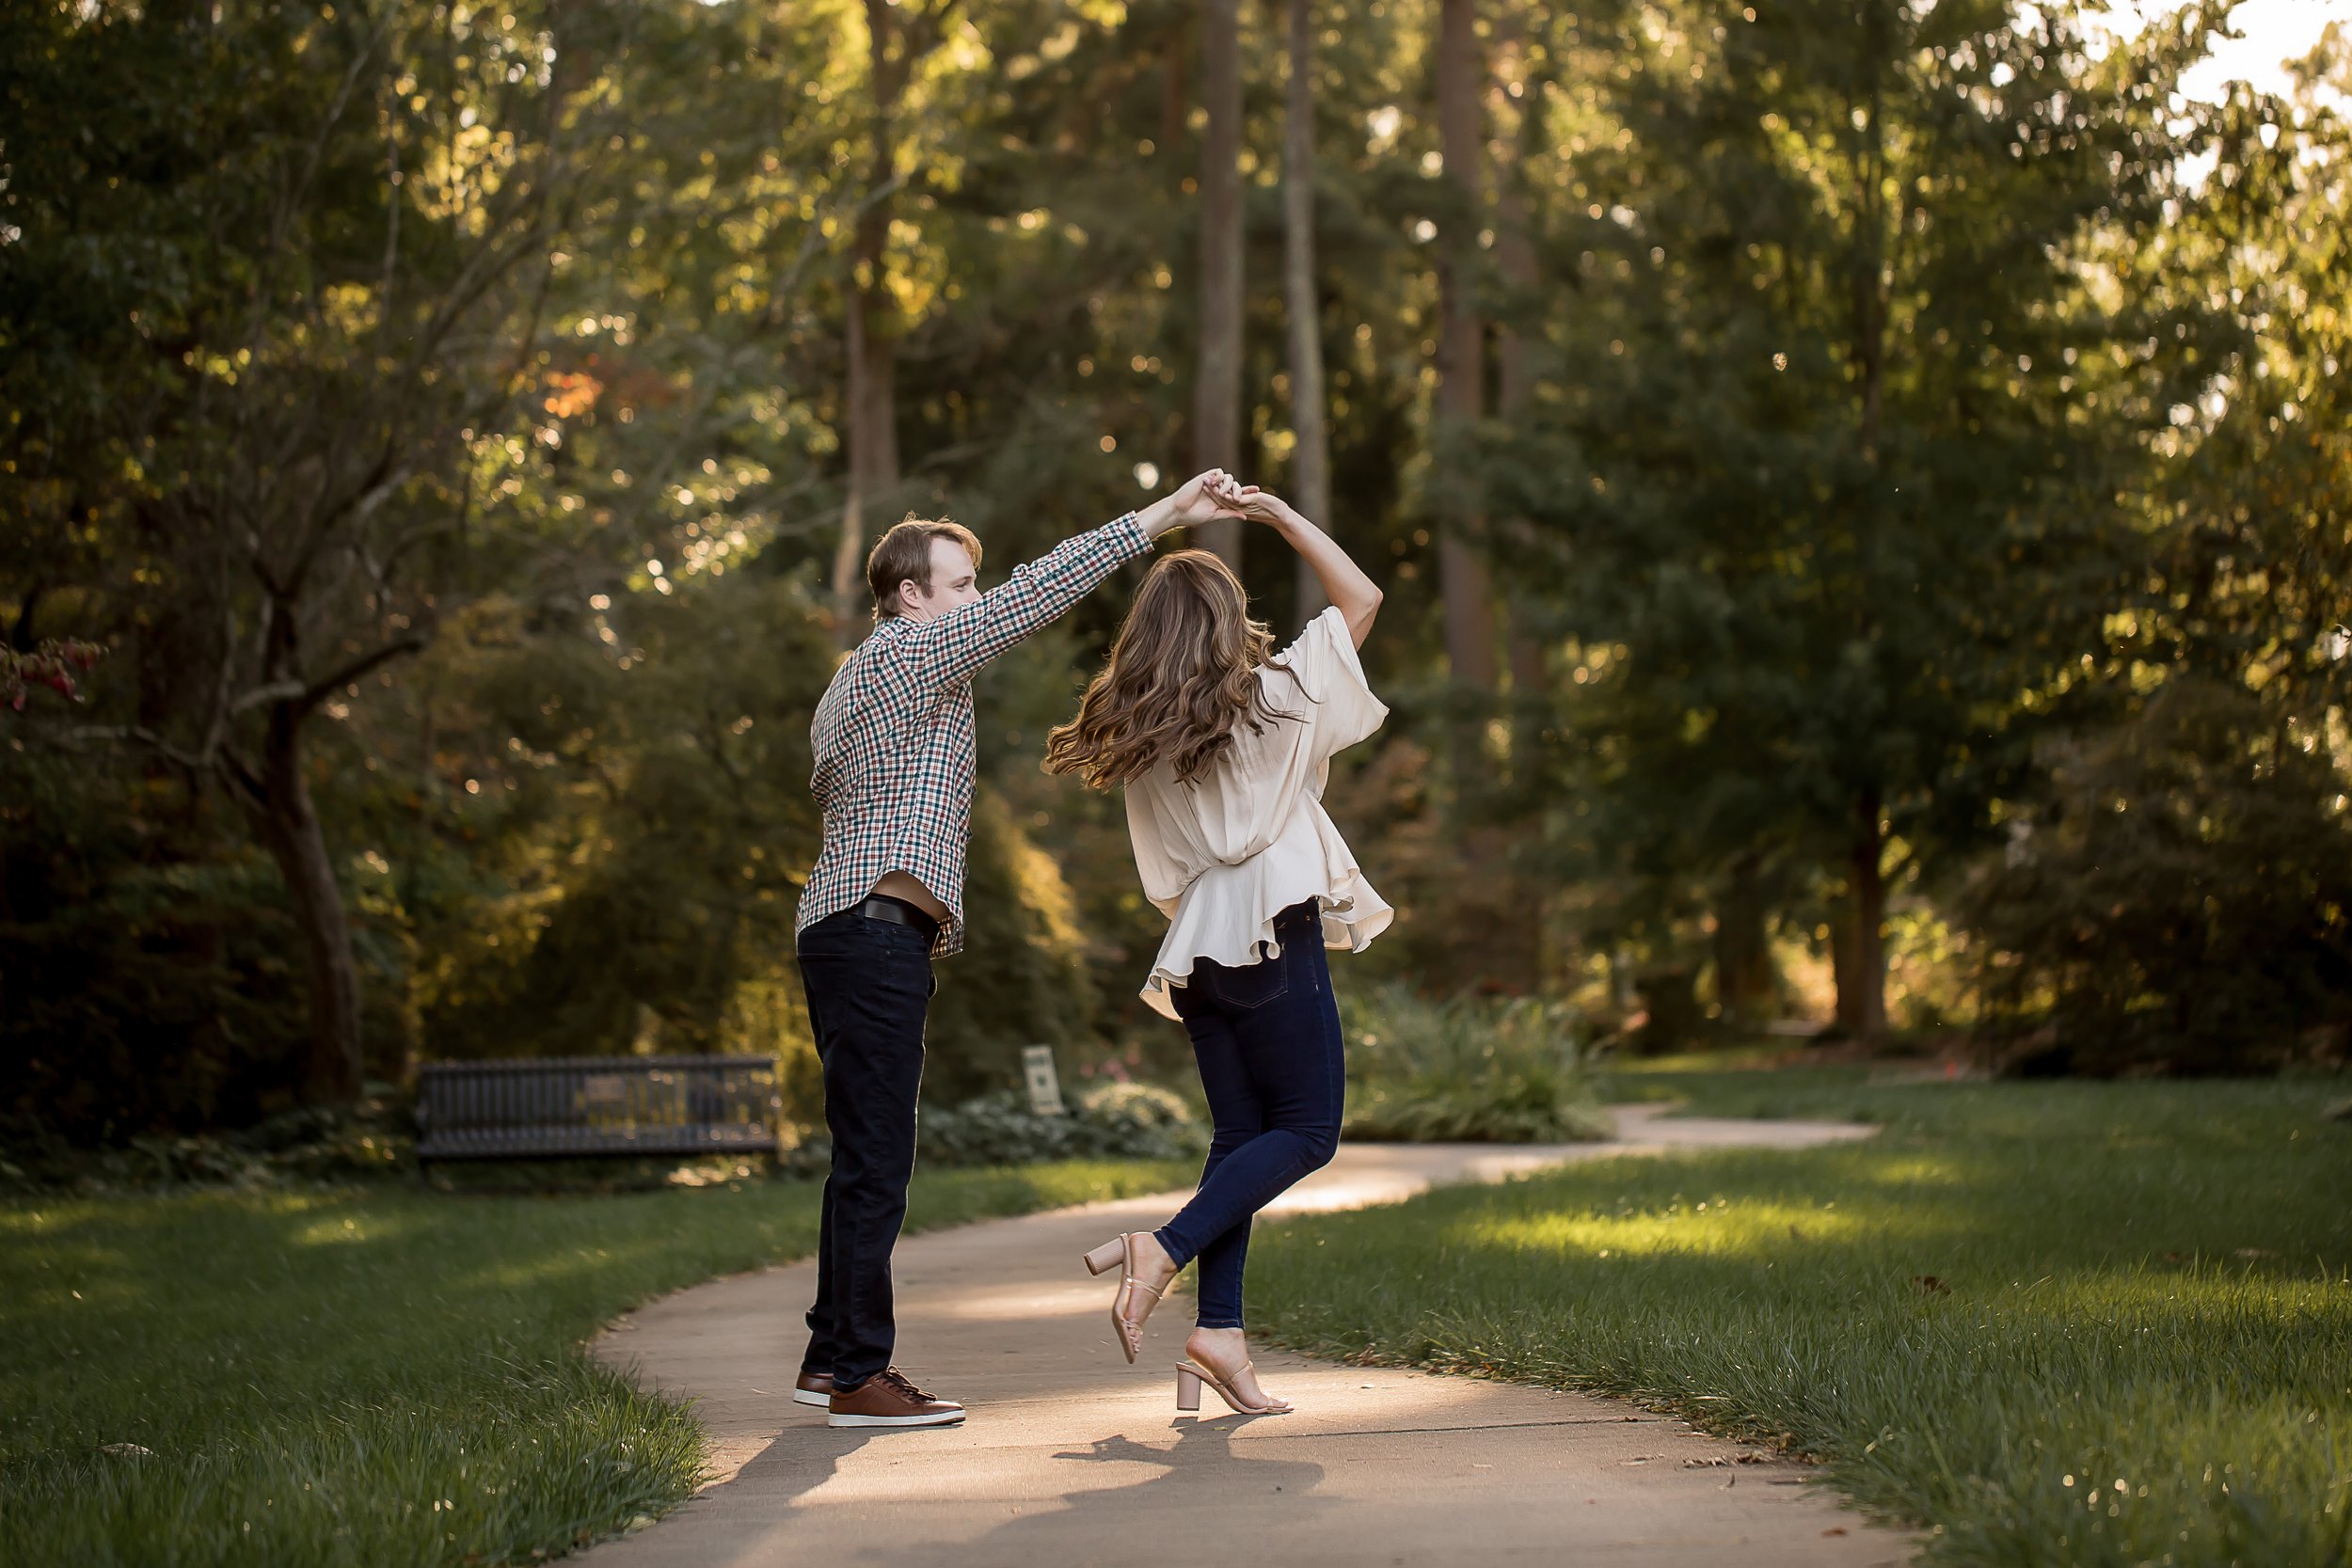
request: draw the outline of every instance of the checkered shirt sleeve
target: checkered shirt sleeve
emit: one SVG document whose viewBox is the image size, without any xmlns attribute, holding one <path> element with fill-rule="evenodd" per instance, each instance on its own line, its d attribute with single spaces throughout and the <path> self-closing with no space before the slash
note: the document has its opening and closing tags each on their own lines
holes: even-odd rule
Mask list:
<svg viewBox="0 0 2352 1568">
<path fill-rule="evenodd" d="M 818 706 L 811 732 L 816 765 L 811 787 L 823 813 L 822 846 L 802 894 L 796 927 L 803 929 L 862 900 L 888 871 L 904 870 L 916 877 L 951 912 L 931 947 L 934 958 L 949 956 L 963 947 L 963 882 L 977 752 L 970 675 L 982 665 L 1059 616 L 1120 565 L 1151 552 L 1151 540 L 1132 514 L 1068 540 L 971 604 L 927 623 L 887 617 L 843 663 Z"/>
</svg>

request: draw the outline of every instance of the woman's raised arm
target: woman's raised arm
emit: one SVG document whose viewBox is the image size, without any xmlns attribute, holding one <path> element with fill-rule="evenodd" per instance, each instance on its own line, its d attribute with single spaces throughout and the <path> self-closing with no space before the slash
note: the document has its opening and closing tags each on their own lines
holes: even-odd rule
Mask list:
<svg viewBox="0 0 2352 1568">
<path fill-rule="evenodd" d="M 1329 535 L 1278 496 L 1251 485 L 1239 491 L 1240 508 L 1246 516 L 1274 528 L 1313 570 L 1330 602 L 1341 610 L 1355 645 L 1360 649 L 1368 635 L 1383 599 L 1382 591 Z"/>
</svg>

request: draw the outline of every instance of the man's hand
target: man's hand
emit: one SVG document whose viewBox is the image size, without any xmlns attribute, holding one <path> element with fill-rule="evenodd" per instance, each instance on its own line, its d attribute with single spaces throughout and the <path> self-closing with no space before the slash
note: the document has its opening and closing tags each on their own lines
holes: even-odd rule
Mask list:
<svg viewBox="0 0 2352 1568">
<path fill-rule="evenodd" d="M 1195 525 L 1222 518 L 1240 518 L 1243 515 L 1239 508 L 1241 487 L 1222 469 L 1210 469 L 1195 477 L 1168 496 L 1161 498 L 1136 515 L 1138 523 L 1149 536 L 1155 537 L 1172 528 Z"/>
</svg>

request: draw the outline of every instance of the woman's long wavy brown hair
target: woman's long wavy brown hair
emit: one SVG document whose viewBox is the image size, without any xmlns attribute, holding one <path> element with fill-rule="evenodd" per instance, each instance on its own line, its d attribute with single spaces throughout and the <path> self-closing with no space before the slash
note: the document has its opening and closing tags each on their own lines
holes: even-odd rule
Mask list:
<svg viewBox="0 0 2352 1568">
<path fill-rule="evenodd" d="M 1133 782 L 1168 761 L 1181 780 L 1195 778 L 1231 746 L 1234 725 L 1247 722 L 1253 732 L 1284 714 L 1267 705 L 1257 672 L 1274 650 L 1269 627 L 1249 618 L 1245 589 L 1231 568 L 1214 553 L 1191 548 L 1161 558 L 1141 585 L 1102 671 L 1091 681 L 1072 721 L 1049 734 L 1044 767 L 1049 773 L 1078 775 L 1098 790 Z"/>
</svg>

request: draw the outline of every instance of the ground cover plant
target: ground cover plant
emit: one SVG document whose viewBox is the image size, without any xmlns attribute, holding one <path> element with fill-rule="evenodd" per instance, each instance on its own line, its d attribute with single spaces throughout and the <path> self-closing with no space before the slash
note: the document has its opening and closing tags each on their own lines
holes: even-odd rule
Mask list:
<svg viewBox="0 0 2352 1568">
<path fill-rule="evenodd" d="M 1347 1052 L 1346 1137 L 1371 1141 L 1551 1142 L 1606 1138 L 1613 1129 L 1577 1035 L 1581 1022 L 1571 1013 L 1531 998 L 1425 997 L 1405 986 L 1392 984 L 1341 992 Z"/>
<path fill-rule="evenodd" d="M 1153 1084 L 1112 1083 L 1094 1085 L 1069 1097 L 1065 1114 L 1042 1117 L 1032 1112 L 1025 1090 L 1006 1090 L 969 1100 L 952 1108 L 925 1111 L 922 1125 L 924 1159 L 933 1165 L 1021 1165 L 1041 1161 L 1089 1158 L 1196 1162 L 1206 1150 L 1209 1131 L 1182 1097 Z"/>
<path fill-rule="evenodd" d="M 201 1564 L 397 1565 L 529 1562 L 660 1512 L 689 1493 L 702 1465 L 700 1431 L 686 1408 L 644 1395 L 578 1351 L 600 1323 L 648 1295 L 807 1252 L 817 1237 L 818 1185 L 806 1180 L 753 1180 L 715 1188 L 603 1196 L 453 1196 L 393 1185 L 19 1200 L 0 1207 L 0 1535 L 10 1561 L 186 1568 Z M 1073 1162 L 1014 1170 L 926 1172 L 914 1184 L 909 1224 L 920 1228 L 1184 1185 L 1189 1166 Z"/>
<path fill-rule="evenodd" d="M 1502 1187 L 1441 1190 L 1403 1207 L 1263 1227 L 1252 1247 L 1251 1318 L 1281 1341 L 1322 1354 L 1626 1394 L 1724 1434 L 1775 1442 L 1825 1460 L 1829 1478 L 1865 1506 L 1924 1526 L 1931 1562 L 2009 1567 L 2053 1564 L 2284 1567 L 2352 1561 L 2352 1125 L 2320 1114 L 2344 1089 L 2335 1081 L 1880 1084 L 1863 1069 L 1682 1074 L 1694 1106 L 1712 1114 L 1862 1116 L 1883 1127 L 1871 1142 L 1800 1152 L 1731 1151 L 1594 1162 Z"/>
</svg>

